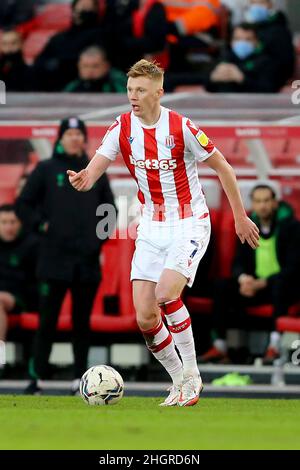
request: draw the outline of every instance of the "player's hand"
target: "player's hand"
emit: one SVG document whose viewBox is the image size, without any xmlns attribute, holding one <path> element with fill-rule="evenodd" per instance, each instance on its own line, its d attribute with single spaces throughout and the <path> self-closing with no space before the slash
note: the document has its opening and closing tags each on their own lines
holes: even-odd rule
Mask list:
<svg viewBox="0 0 300 470">
<path fill-rule="evenodd" d="M 248 297 L 253 297 L 255 293 L 255 279 L 252 275 L 243 274 L 239 276 L 238 281 L 240 285 L 239 291 L 241 295 Z"/>
<path fill-rule="evenodd" d="M 259 245 L 259 230 L 255 223 L 246 216 L 235 221 L 235 226 L 236 232 L 240 240 L 244 245 L 245 241 L 254 249 L 258 247 Z"/>
<path fill-rule="evenodd" d="M 79 191 L 89 191 L 92 187 L 92 183 L 91 183 L 87 169 L 84 169 L 77 173 L 76 172 L 71 170 L 67 170 L 67 174 L 69 178 L 69 181 L 74 188 Z"/>
</svg>

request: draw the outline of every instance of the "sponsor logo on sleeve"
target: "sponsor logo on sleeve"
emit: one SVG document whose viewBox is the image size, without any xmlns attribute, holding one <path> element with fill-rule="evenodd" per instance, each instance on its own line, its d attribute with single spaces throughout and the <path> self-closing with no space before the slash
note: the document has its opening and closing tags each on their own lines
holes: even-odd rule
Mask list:
<svg viewBox="0 0 300 470">
<path fill-rule="evenodd" d="M 196 138 L 202 147 L 207 147 L 209 143 L 209 140 L 205 133 L 201 130 L 200 129 L 196 135 Z"/>
</svg>

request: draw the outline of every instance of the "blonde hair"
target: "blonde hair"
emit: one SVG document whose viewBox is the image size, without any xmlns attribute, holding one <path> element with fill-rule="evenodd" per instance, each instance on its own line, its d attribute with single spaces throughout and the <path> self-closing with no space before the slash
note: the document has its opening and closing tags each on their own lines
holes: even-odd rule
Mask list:
<svg viewBox="0 0 300 470">
<path fill-rule="evenodd" d="M 144 76 L 150 79 L 159 81 L 163 82 L 164 72 L 164 70 L 155 62 L 151 62 L 144 59 L 142 59 L 134 64 L 129 70 L 127 74 L 128 79 L 129 78 L 135 78 L 139 77 Z"/>
</svg>

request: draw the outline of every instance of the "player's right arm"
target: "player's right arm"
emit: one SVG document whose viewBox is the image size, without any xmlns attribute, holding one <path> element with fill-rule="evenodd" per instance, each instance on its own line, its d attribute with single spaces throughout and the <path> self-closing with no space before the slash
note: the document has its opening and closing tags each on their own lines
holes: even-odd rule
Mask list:
<svg viewBox="0 0 300 470">
<path fill-rule="evenodd" d="M 99 178 L 105 173 L 111 162 L 115 160 L 117 155 L 120 151 L 119 141 L 120 129 L 120 121 L 118 117 L 115 122 L 109 127 L 101 143 L 94 156 L 85 169 L 84 169 L 77 173 L 72 170 L 66 170 L 71 184 L 76 190 L 85 192 L 90 190 Z"/>
<path fill-rule="evenodd" d="M 102 176 L 109 166 L 111 162 L 111 160 L 100 154 L 96 153 L 86 168 L 82 170 L 78 173 L 72 170 L 67 170 L 68 177 L 71 184 L 76 190 L 85 192 L 90 190 L 98 179 Z"/>
</svg>

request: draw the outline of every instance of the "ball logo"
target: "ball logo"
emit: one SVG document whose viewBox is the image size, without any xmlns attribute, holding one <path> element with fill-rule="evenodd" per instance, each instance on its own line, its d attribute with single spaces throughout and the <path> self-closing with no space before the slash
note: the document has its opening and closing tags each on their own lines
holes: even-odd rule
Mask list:
<svg viewBox="0 0 300 470">
<path fill-rule="evenodd" d="M 130 157 L 130 163 L 134 165 L 136 167 L 141 169 L 156 170 L 173 170 L 177 167 L 177 163 L 175 159 L 169 159 L 160 160 L 156 159 L 136 160 L 131 154 Z"/>
</svg>

